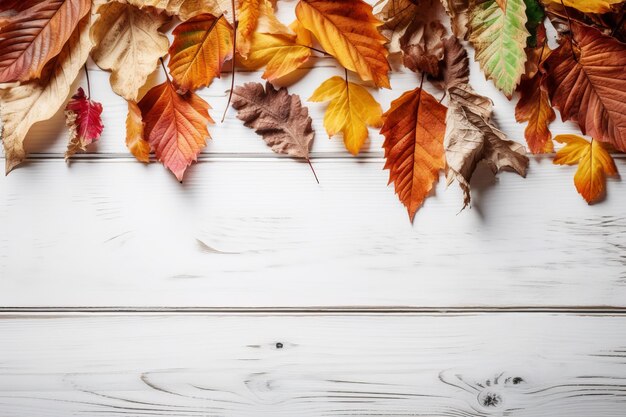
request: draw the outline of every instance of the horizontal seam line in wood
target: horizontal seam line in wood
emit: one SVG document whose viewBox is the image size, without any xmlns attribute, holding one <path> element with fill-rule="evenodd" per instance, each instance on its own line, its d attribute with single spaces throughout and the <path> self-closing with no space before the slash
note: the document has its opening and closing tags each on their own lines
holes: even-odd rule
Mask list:
<svg viewBox="0 0 626 417">
<path fill-rule="evenodd" d="M 308 315 L 347 315 L 360 314 L 383 315 L 451 315 L 476 314 L 505 314 L 522 313 L 551 314 L 601 315 L 626 316 L 626 307 L 596 306 L 548 306 L 472 307 L 346 307 L 156 307 L 152 306 L 142 307 L 125 307 L 119 306 L 89 307 L 85 306 L 69 307 L 27 307 L 0 307 L 0 315 L 44 313 L 62 313 L 73 314 L 77 313 L 102 314 L 215 314 L 233 314 Z"/>
</svg>

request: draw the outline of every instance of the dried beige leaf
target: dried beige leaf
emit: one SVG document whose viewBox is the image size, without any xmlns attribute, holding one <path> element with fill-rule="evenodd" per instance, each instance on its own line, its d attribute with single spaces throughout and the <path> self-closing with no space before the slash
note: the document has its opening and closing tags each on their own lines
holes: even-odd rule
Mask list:
<svg viewBox="0 0 626 417">
<path fill-rule="evenodd" d="M 467 26 L 469 19 L 469 0 L 440 0 L 451 20 L 451 25 L 454 35 L 461 39 L 464 39 L 467 33 Z"/>
<path fill-rule="evenodd" d="M 209 13 L 217 17 L 223 14 L 231 14 L 231 4 L 230 0 L 126 0 L 126 2 L 140 8 L 151 7 L 164 12 L 170 15 L 176 15 L 183 21 L 200 14 Z"/>
<path fill-rule="evenodd" d="M 418 6 L 409 0 L 382 0 L 374 5 L 374 9 L 375 17 L 384 22 L 379 28 L 380 33 L 389 40 L 387 47 L 390 53 L 397 53 L 401 52 L 400 45 L 400 40 L 415 17 L 418 11 Z"/>
<path fill-rule="evenodd" d="M 24 160 L 26 156 L 23 143 L 29 129 L 37 122 L 48 119 L 54 115 L 62 106 L 69 95 L 71 86 L 85 63 L 92 45 L 89 35 L 90 17 L 86 16 L 80 23 L 55 59 L 44 69 L 45 77 L 38 81 L 33 81 L 16 86 L 0 89 L 0 117 L 3 129 L 2 136 L 5 153 L 7 173 Z"/>
<path fill-rule="evenodd" d="M 95 45 L 91 55 L 93 59 L 100 68 L 113 71 L 110 80 L 113 91 L 128 100 L 136 100 L 139 89 L 146 83 L 147 78 L 156 68 L 161 57 L 167 54 L 169 43 L 167 37 L 158 30 L 167 20 L 166 16 L 158 14 L 153 10 L 147 9 L 143 10 L 131 5 L 115 1 L 102 5 L 98 10 L 99 15 L 91 30 L 91 38 Z"/>
</svg>

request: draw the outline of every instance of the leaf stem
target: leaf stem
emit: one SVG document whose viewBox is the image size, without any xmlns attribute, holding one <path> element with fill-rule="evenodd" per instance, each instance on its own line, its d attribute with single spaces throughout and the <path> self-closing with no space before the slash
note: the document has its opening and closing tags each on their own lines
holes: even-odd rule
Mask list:
<svg viewBox="0 0 626 417">
<path fill-rule="evenodd" d="M 315 171 L 309 158 L 307 156 L 306 160 L 311 170 L 312 171 L 316 181 L 319 185 L 320 183 Z"/>
<path fill-rule="evenodd" d="M 331 56 L 330 54 L 324 51 L 307 45 L 303 45 L 296 43 L 296 45 L 300 46 L 305 47 L 314 51 L 322 54 L 325 56 Z"/>
<path fill-rule="evenodd" d="M 165 67 L 163 58 L 159 58 L 166 77 L 168 83 L 171 83 L 171 80 L 167 71 L 166 67 Z"/>
<path fill-rule="evenodd" d="M 87 99 L 89 100 L 91 95 L 90 84 L 89 75 L 88 70 L 86 62 L 84 65 L 85 75 L 86 75 L 87 87 L 88 92 L 87 93 Z"/>
<path fill-rule="evenodd" d="M 573 38 L 573 35 L 571 23 L 571 19 L 568 11 L 562 0 L 560 0 L 560 2 L 562 6 L 566 16 L 568 23 L 569 30 L 570 34 L 568 38 L 573 58 L 576 63 L 578 63 L 578 59 L 576 55 L 573 47 L 576 42 Z"/>
<path fill-rule="evenodd" d="M 238 24 L 236 16 L 235 0 L 231 0 L 231 8 L 233 16 L 232 18 L 233 24 L 233 39 L 232 56 L 231 85 L 228 98 L 221 121 L 222 124 L 224 121 L 230 105 L 234 88 L 236 67 L 235 63 L 236 57 L 237 26 Z"/>
</svg>

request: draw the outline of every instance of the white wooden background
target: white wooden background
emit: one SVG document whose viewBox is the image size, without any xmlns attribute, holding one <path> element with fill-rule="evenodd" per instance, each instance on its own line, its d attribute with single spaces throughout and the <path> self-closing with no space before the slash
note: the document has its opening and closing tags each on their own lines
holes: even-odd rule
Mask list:
<svg viewBox="0 0 626 417">
<path fill-rule="evenodd" d="M 610 179 L 606 201 L 590 207 L 575 193 L 572 168 L 552 166 L 550 157 L 532 157 L 527 180 L 507 172 L 494 179 L 484 172 L 473 181 L 473 207 L 459 213 L 463 201 L 458 187 L 439 184 L 411 225 L 383 170 L 382 139 L 374 130 L 362 156 L 350 157 L 339 139 L 328 140 L 322 126 L 324 104 L 308 103 L 316 132 L 312 160 L 322 184 L 316 184 L 307 164 L 275 155 L 229 111 L 226 121 L 209 128 L 213 139 L 181 184 L 159 164 L 142 165 L 130 156 L 124 146 L 125 102 L 110 91 L 107 74 L 90 64 L 93 99 L 103 102 L 105 130 L 99 144 L 67 165 L 63 160 L 66 137 L 62 113 L 32 129 L 27 145 L 31 155 L 27 163 L 0 181 L 0 417 L 77 416 L 436 416 L 626 416 L 626 185 Z M 474 88 L 495 100 L 497 122 L 512 138 L 523 142 L 523 127 L 514 123 L 513 106 L 472 66 Z M 290 89 L 305 100 L 322 80 L 342 72 L 331 58 L 315 58 Z M 416 75 L 397 69 L 391 77 L 393 89 L 375 93 L 384 108 L 404 91 L 416 87 Z M 200 93 L 213 107 L 212 114 L 218 121 L 226 103 L 229 73 Z M 290 22 L 294 2 L 279 2 L 280 18 Z M 237 83 L 260 80 L 260 72 L 238 72 Z M 553 133 L 577 132 L 576 126 L 553 123 Z M 626 171 L 625 158 L 617 157 L 618 169 Z M 152 82 L 164 79 L 156 72 Z"/>
</svg>

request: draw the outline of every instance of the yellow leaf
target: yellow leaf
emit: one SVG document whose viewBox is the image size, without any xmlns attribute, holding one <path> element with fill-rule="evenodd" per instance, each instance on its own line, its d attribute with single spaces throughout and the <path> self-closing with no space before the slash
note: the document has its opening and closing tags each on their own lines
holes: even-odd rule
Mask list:
<svg viewBox="0 0 626 417">
<path fill-rule="evenodd" d="M 574 180 L 576 188 L 586 201 L 590 204 L 600 199 L 604 195 L 606 184 L 606 176 L 617 175 L 618 172 L 613 159 L 600 142 L 596 140 L 588 141 L 583 138 L 576 135 L 560 135 L 555 137 L 555 141 L 567 145 L 558 151 L 554 159 L 553 163 L 559 165 L 578 165 Z"/>
<path fill-rule="evenodd" d="M 242 57 L 246 59 L 251 50 L 253 39 L 254 32 L 291 35 L 294 34 L 275 17 L 272 3 L 268 0 L 239 0 L 237 14 L 237 52 Z"/>
<path fill-rule="evenodd" d="M 312 39 L 309 31 L 301 27 L 296 20 L 290 27 L 295 31 L 296 35 L 291 35 L 264 33 L 255 32 L 252 36 L 251 43 L 251 49 L 247 58 L 239 60 L 242 65 L 250 69 L 258 69 L 266 66 L 265 73 L 261 76 L 268 81 L 272 81 L 282 77 L 290 73 L 301 66 L 311 55 L 311 51 Z"/>
<path fill-rule="evenodd" d="M 363 86 L 349 82 L 338 76 L 334 76 L 321 84 L 315 91 L 309 101 L 319 102 L 324 101 L 331 101 L 324 116 L 324 125 L 329 136 L 342 132 L 345 146 L 353 155 L 357 155 L 368 136 L 367 126 L 378 127 L 382 126 L 382 110 L 380 106 Z"/>
<path fill-rule="evenodd" d="M 561 5 L 561 4 L 566 6 L 575 8 L 585 13 L 605 13 L 611 10 L 613 5 L 621 4 L 625 0 L 562 0 L 562 4 L 561 0 L 541 0 L 545 5 L 549 5 L 551 3 Z"/>
<path fill-rule="evenodd" d="M 300 0 L 296 7 L 296 15 L 301 24 L 315 36 L 326 52 L 334 56 L 343 67 L 359 74 L 363 81 L 372 81 L 379 87 L 391 88 L 387 74 L 390 68 L 386 58 L 387 52 L 383 45 L 387 42 L 386 38 L 379 33 L 377 29 L 382 23 L 372 15 L 372 7 L 361 0 Z"/>
<path fill-rule="evenodd" d="M 136 102 L 132 101 L 128 101 L 128 113 L 126 123 L 126 145 L 135 158 L 139 161 L 149 163 L 150 145 L 144 138 L 144 126 L 141 111 Z"/>
<path fill-rule="evenodd" d="M 199 14 L 208 13 L 218 16 L 221 14 L 231 13 L 231 4 L 230 0 L 126 0 L 126 2 L 140 8 L 149 7 L 153 7 L 159 11 L 163 11 L 170 15 L 177 15 L 183 21 L 187 20 Z"/>
</svg>

